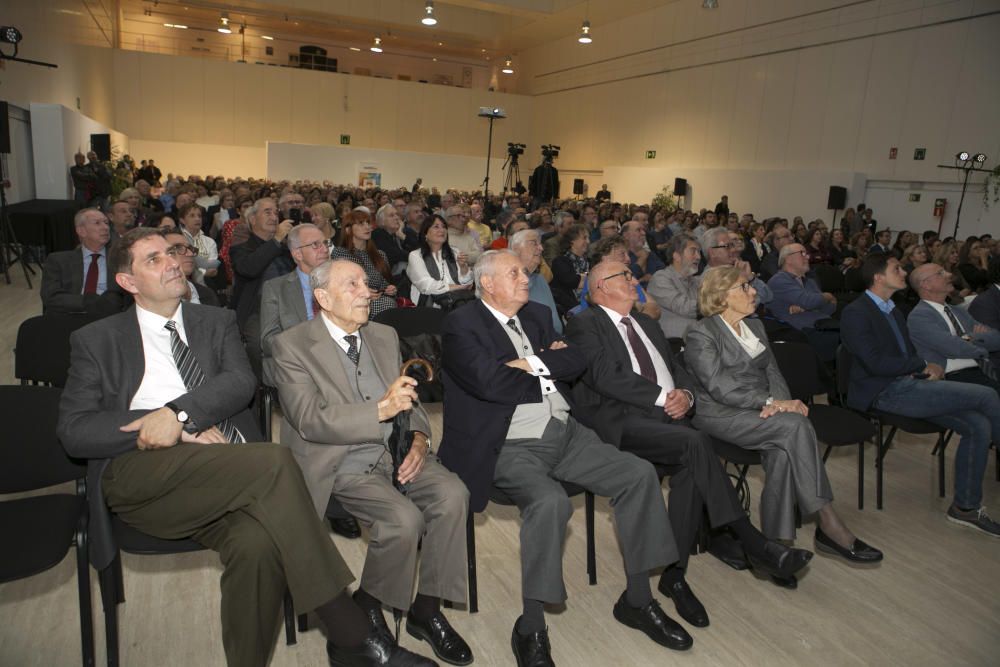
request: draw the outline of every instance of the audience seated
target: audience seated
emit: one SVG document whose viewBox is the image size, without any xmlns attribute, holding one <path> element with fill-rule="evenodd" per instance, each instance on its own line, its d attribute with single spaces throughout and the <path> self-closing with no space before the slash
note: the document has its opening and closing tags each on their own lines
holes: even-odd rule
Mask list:
<svg viewBox="0 0 1000 667">
<path fill-rule="evenodd" d="M 458 302 L 470 299 L 473 277 L 466 254 L 455 254 L 449 244 L 447 223 L 442 216 L 436 214 L 423 220 L 419 236 L 420 247 L 409 254 L 406 273 L 411 283 L 411 301 L 419 306 L 427 307 L 450 308 Z"/>
<path fill-rule="evenodd" d="M 218 272 L 218 252 L 216 242 L 203 232 L 203 209 L 196 204 L 187 204 L 178 211 L 179 222 L 189 244 L 197 249 L 197 261 L 198 267 L 194 274 L 194 282 L 204 285 L 206 278 L 214 278 Z"/>
<path fill-rule="evenodd" d="M 629 266 L 641 286 L 647 286 L 653 275 L 665 267 L 664 263 L 657 254 L 645 246 L 646 242 L 646 230 L 641 220 L 634 219 L 622 225 L 621 236 L 625 241 L 628 249 Z"/>
<path fill-rule="evenodd" d="M 539 231 L 534 229 L 526 229 L 518 232 L 511 238 L 510 249 L 516 254 L 529 275 L 529 300 L 547 307 L 551 311 L 553 328 L 560 336 L 563 332 L 563 325 L 549 285 L 539 270 L 542 263 L 542 245 Z"/>
<path fill-rule="evenodd" d="M 1000 330 L 1000 262 L 991 262 L 988 274 L 989 280 L 989 286 L 974 298 L 968 307 L 969 312 L 977 321 L 994 329 Z"/>
<path fill-rule="evenodd" d="M 751 271 L 750 263 L 740 258 L 744 249 L 739 234 L 731 232 L 724 228 L 719 227 L 706 231 L 702 238 L 701 246 L 703 254 L 707 261 L 705 269 L 720 266 L 734 266 L 739 270 L 744 280 L 750 281 L 756 291 L 758 305 L 768 305 L 772 299 L 772 293 L 768 285 Z"/>
<path fill-rule="evenodd" d="M 418 246 L 410 244 L 409 239 L 404 230 L 402 219 L 397 210 L 392 204 L 386 204 L 379 208 L 375 216 L 377 227 L 372 230 L 371 237 L 377 249 L 382 252 L 390 266 L 390 271 L 395 283 L 405 271 L 409 253 Z"/>
<path fill-rule="evenodd" d="M 337 245 L 331 249 L 331 257 L 335 259 L 346 259 L 354 262 L 363 268 L 367 277 L 367 282 L 371 295 L 371 316 L 374 317 L 380 313 L 396 307 L 397 287 L 391 281 L 392 277 L 391 268 L 385 253 L 378 249 L 372 238 L 371 216 L 365 212 L 357 209 L 342 219 Z"/>
<path fill-rule="evenodd" d="M 468 218 L 464 207 L 459 205 L 453 205 L 445 210 L 448 229 L 448 243 L 457 256 L 464 255 L 470 267 L 474 265 L 483 251 L 478 233 L 468 228 Z"/>
<path fill-rule="evenodd" d="M 668 248 L 671 261 L 668 267 L 658 272 L 650 282 L 647 292 L 662 310 L 659 323 L 666 338 L 682 338 L 688 329 L 698 319 L 698 303 L 697 296 L 700 279 L 697 274 L 701 258 L 699 244 L 692 235 L 679 234 L 672 237 Z"/>
<path fill-rule="evenodd" d="M 760 266 L 759 273 L 762 280 L 767 281 L 780 271 L 779 262 L 779 258 L 781 249 L 790 243 L 794 242 L 794 238 L 790 230 L 784 224 L 775 224 L 771 233 L 771 243 L 772 251 L 767 254 L 762 260 Z"/>
<path fill-rule="evenodd" d="M 564 314 L 576 306 L 579 301 L 579 296 L 585 282 L 589 266 L 586 254 L 589 244 L 588 229 L 583 225 L 577 224 L 571 226 L 561 237 L 560 246 L 561 252 L 552 262 L 553 279 L 550 284 L 552 293 L 560 313 Z"/>
<path fill-rule="evenodd" d="M 811 267 L 807 251 L 801 244 L 793 243 L 782 247 L 779 256 L 779 271 L 767 282 L 773 296 L 768 308 L 774 316 L 802 332 L 824 362 L 834 362 L 840 340 L 839 325 L 832 317 L 837 309 L 837 299 L 833 294 L 821 291 L 816 281 L 806 275 Z"/>
<path fill-rule="evenodd" d="M 186 293 L 181 295 L 181 301 L 212 306 L 220 306 L 219 301 L 214 291 L 202 284 L 193 282 L 192 278 L 196 270 L 196 263 L 195 259 L 198 255 L 198 249 L 189 243 L 189 236 L 177 229 L 163 228 L 159 230 L 167 242 L 170 249 L 188 283 L 188 289 Z"/>
</svg>

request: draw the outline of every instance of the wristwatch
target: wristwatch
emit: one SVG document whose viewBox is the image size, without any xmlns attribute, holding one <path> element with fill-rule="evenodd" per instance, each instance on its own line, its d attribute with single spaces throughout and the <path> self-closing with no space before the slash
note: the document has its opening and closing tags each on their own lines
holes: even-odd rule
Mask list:
<svg viewBox="0 0 1000 667">
<path fill-rule="evenodd" d="M 164 405 L 175 413 L 178 422 L 187 425 L 191 422 L 191 418 L 187 412 L 172 402 L 169 402 Z"/>
</svg>

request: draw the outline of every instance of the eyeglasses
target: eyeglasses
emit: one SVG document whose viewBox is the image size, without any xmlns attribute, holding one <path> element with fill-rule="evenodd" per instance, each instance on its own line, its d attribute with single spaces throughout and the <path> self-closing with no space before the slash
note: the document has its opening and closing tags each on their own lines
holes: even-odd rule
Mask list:
<svg viewBox="0 0 1000 667">
<path fill-rule="evenodd" d="M 804 257 L 808 257 L 808 251 L 804 250 L 798 250 L 800 251 L 796 251 L 788 253 L 788 255 L 792 255 L 799 254 L 803 256 Z"/>
<path fill-rule="evenodd" d="M 944 269 L 939 269 L 939 270 L 929 274 L 923 277 L 918 283 L 923 284 L 926 280 L 937 277 L 944 277 L 950 274 Z M 901 265 L 896 265 L 900 268 L 902 268 Z"/>
<path fill-rule="evenodd" d="M 187 244 L 176 244 L 167 248 L 166 254 L 173 256 L 193 256 L 198 254 L 198 248 Z"/>
<path fill-rule="evenodd" d="M 602 282 L 605 282 L 614 278 L 621 276 L 625 278 L 626 282 L 631 282 L 634 276 L 630 270 L 626 269 L 626 270 L 613 274 L 602 279 Z"/>
<path fill-rule="evenodd" d="M 757 279 L 757 274 L 751 274 L 750 278 L 746 281 L 738 284 L 728 289 L 730 290 L 739 288 L 743 293 L 748 293 L 753 286 L 753 282 Z"/>
<path fill-rule="evenodd" d="M 731 243 L 711 246 L 711 249 L 733 249 L 737 247 L 737 244 L 730 242 Z"/>
<path fill-rule="evenodd" d="M 298 246 L 294 249 L 310 248 L 314 250 L 319 250 L 324 247 L 329 249 L 332 243 L 330 240 L 319 240 L 311 243 Z"/>
</svg>

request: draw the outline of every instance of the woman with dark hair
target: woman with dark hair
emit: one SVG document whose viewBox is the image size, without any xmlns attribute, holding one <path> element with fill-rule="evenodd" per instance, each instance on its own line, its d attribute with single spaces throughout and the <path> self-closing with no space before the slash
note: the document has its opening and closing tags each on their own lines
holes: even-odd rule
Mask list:
<svg viewBox="0 0 1000 667">
<path fill-rule="evenodd" d="M 901 230 L 897 236 L 891 250 L 895 257 L 901 260 L 907 248 L 916 244 L 917 237 L 913 233 L 906 230 Z"/>
<path fill-rule="evenodd" d="M 371 295 L 369 316 L 374 317 L 384 311 L 396 307 L 397 287 L 390 282 L 391 275 L 385 254 L 377 248 L 371 238 L 371 217 L 363 211 L 353 211 L 344 217 L 336 247 L 331 249 L 331 259 L 345 259 L 353 261 L 363 268 L 366 274 Z"/>
<path fill-rule="evenodd" d="M 463 253 L 454 253 L 448 242 L 448 230 L 446 221 L 439 213 L 423 220 L 419 234 L 420 247 L 409 253 L 406 274 L 411 282 L 411 300 L 419 306 L 428 307 L 441 307 L 454 304 L 455 298 L 466 298 L 471 294 L 469 290 L 473 285 L 473 274 Z"/>
<path fill-rule="evenodd" d="M 169 214 L 158 212 L 149 215 L 144 222 L 142 226 L 152 228 L 165 228 L 178 229 L 177 224 L 174 218 Z"/>
<path fill-rule="evenodd" d="M 791 229 L 792 234 L 798 244 L 799 243 L 805 245 L 808 240 L 808 231 L 806 226 L 802 220 L 798 219 L 794 223 Z"/>
<path fill-rule="evenodd" d="M 586 255 L 589 244 L 589 234 L 585 225 L 575 224 L 560 238 L 560 255 L 555 258 L 552 263 L 553 280 L 549 283 L 553 296 L 562 316 L 579 303 L 579 295 L 585 283 L 589 265 Z"/>
<path fill-rule="evenodd" d="M 825 238 L 825 233 L 820 227 L 816 227 L 808 232 L 808 241 L 805 245 L 810 265 L 815 266 L 821 264 L 833 265 L 833 260 L 828 248 Z"/>
<path fill-rule="evenodd" d="M 971 289 L 978 293 L 990 285 L 988 273 L 990 248 L 988 243 L 984 243 L 977 237 L 971 236 L 966 239 L 959 252 L 958 269 Z"/>
<path fill-rule="evenodd" d="M 827 245 L 827 250 L 830 256 L 832 264 L 838 267 L 843 271 L 858 265 L 857 256 L 853 249 L 847 245 L 843 230 L 839 228 L 835 228 L 831 233 Z"/>
</svg>

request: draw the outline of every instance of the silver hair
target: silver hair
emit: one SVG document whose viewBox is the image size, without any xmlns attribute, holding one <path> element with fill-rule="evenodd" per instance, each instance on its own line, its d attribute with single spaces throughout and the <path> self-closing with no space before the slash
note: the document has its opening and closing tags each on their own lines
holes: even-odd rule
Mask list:
<svg viewBox="0 0 1000 667">
<path fill-rule="evenodd" d="M 464 208 L 459 205 L 455 205 L 450 207 L 446 211 L 446 216 L 448 218 L 464 214 Z"/>
<path fill-rule="evenodd" d="M 473 268 L 473 277 L 475 284 L 475 293 L 477 298 L 482 298 L 482 289 L 481 280 L 484 275 L 494 276 L 494 266 L 502 256 L 511 256 L 518 260 L 516 253 L 509 249 L 488 250 L 480 256 Z"/>
<path fill-rule="evenodd" d="M 678 254 L 682 255 L 686 247 L 691 243 L 698 244 L 698 241 L 691 235 L 687 233 L 681 233 L 674 236 L 670 239 L 666 254 L 669 259 L 670 257 L 671 263 L 674 254 Z"/>
<path fill-rule="evenodd" d="M 268 201 L 274 202 L 274 199 L 271 197 L 263 197 L 253 202 L 251 206 L 248 211 L 248 218 L 256 218 L 261 202 Z"/>
<path fill-rule="evenodd" d="M 518 247 L 527 242 L 529 236 L 534 236 L 540 241 L 540 232 L 536 229 L 524 229 L 515 233 L 509 240 L 509 245 L 511 248 Z"/>
<path fill-rule="evenodd" d="M 360 266 L 350 259 L 332 259 L 324 262 L 312 270 L 309 277 L 310 292 L 319 289 L 326 289 L 329 283 L 329 276 L 334 267 L 340 264 L 345 264 L 353 266 Z"/>
<path fill-rule="evenodd" d="M 576 221 L 571 213 L 567 211 L 559 210 L 553 216 L 553 222 L 556 228 L 561 228 L 565 224 L 572 224 Z"/>
<path fill-rule="evenodd" d="M 384 205 L 377 210 L 375 218 L 377 223 L 379 227 L 383 227 L 386 217 L 391 211 L 396 211 L 394 206 L 391 202 Z"/>
<path fill-rule="evenodd" d="M 300 247 L 299 238 L 302 232 L 307 229 L 313 229 L 322 233 L 317 226 L 311 223 L 302 223 L 293 227 L 286 236 L 285 242 L 290 250 Z"/>
<path fill-rule="evenodd" d="M 75 214 L 74 219 L 74 227 L 77 228 L 82 227 L 85 223 L 86 214 L 92 211 L 103 214 L 98 208 L 94 207 L 91 207 L 82 209 Z"/>
<path fill-rule="evenodd" d="M 719 244 L 719 237 L 724 234 L 726 238 L 724 243 L 728 244 L 729 240 L 729 230 L 724 227 L 717 227 L 705 231 L 701 237 L 701 243 L 702 251 L 705 257 L 707 258 L 712 247 Z"/>
<path fill-rule="evenodd" d="M 778 262 L 778 266 L 783 267 L 785 263 L 786 258 L 790 255 L 800 251 L 796 250 L 791 250 L 792 246 L 799 245 L 797 241 L 792 241 L 794 242 L 788 243 L 781 248 L 779 252 Z"/>
</svg>

